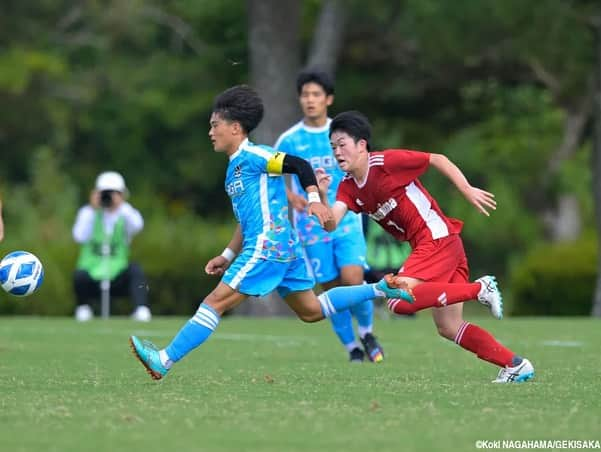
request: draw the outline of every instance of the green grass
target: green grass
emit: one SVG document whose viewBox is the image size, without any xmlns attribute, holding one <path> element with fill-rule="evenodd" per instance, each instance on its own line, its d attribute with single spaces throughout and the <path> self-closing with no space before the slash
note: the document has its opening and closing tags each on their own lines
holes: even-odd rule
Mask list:
<svg viewBox="0 0 601 452">
<path fill-rule="evenodd" d="M 162 382 L 153 382 L 128 350 L 127 337 L 134 333 L 164 346 L 186 319 L 162 318 L 144 326 L 122 318 L 77 325 L 72 319 L 0 318 L 0 450 L 5 451 L 332 451 L 475 451 L 475 440 L 576 439 L 601 440 L 601 349 L 601 323 L 591 319 L 510 319 L 499 322 L 485 318 L 475 322 L 491 330 L 502 342 L 533 360 L 537 373 L 533 382 L 517 385 L 492 385 L 497 369 L 436 335 L 429 314 L 424 313 L 416 320 L 379 320 L 375 326 L 387 353 L 383 364 L 350 365 L 327 322 L 309 326 L 295 319 L 224 318 L 213 338 L 178 364 Z"/>
</svg>

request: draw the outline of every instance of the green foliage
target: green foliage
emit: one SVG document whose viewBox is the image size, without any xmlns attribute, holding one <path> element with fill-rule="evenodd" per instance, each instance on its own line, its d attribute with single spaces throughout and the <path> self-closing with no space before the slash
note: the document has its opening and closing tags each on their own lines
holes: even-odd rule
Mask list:
<svg viewBox="0 0 601 452">
<path fill-rule="evenodd" d="M 69 278 L 64 277 L 68 269 L 74 266 L 74 256 L 69 225 L 65 223 L 65 218 L 75 218 L 76 192 L 70 180 L 65 176 L 55 152 L 47 147 L 41 147 L 32 155 L 29 185 L 19 185 L 6 191 L 4 197 L 5 240 L 0 244 L 4 254 L 14 250 L 24 249 L 37 255 L 44 265 L 45 279 L 42 288 L 23 302 L 18 301 L 3 292 L 0 297 L 7 302 L 0 303 L 0 312 L 7 313 L 65 314 L 71 310 L 73 305 Z"/>
<path fill-rule="evenodd" d="M 182 200 L 197 211 L 211 211 L 221 204 L 211 200 L 224 200 L 221 178 L 227 160 L 214 157 L 207 135 L 209 115 L 214 94 L 227 86 L 246 80 L 246 26 L 242 3 L 229 0 L 221 2 L 172 1 L 154 5 L 145 2 L 93 1 L 78 5 L 59 1 L 38 3 L 37 8 L 16 5 L 4 12 L 0 24 L 0 37 L 6 31 L 11 46 L 0 48 L 0 149 L 13 155 L 30 156 L 38 146 L 49 145 L 70 164 L 66 170 L 78 186 L 86 184 L 100 171 L 108 167 L 123 172 L 131 185 L 140 186 L 151 179 L 153 190 Z M 3 159 L 0 180 L 19 183 L 27 177 L 26 159 Z"/>
<path fill-rule="evenodd" d="M 190 315 L 202 300 L 219 283 L 219 278 L 208 276 L 203 269 L 210 258 L 220 254 L 231 238 L 235 228 L 232 224 L 222 225 L 209 221 L 200 220 L 188 214 L 179 218 L 170 218 L 160 214 L 154 214 L 146 223 L 144 231 L 136 238 L 133 247 L 132 259 L 140 263 L 148 278 L 149 296 L 154 314 L 167 314 Z"/>
<path fill-rule="evenodd" d="M 533 249 L 513 267 L 509 283 L 511 290 L 511 302 L 509 306 L 509 314 L 514 315 L 590 315 L 596 278 L 597 262 L 597 239 L 587 236 L 573 243 L 543 244 Z"/>
<path fill-rule="evenodd" d="M 51 313 L 68 312 L 72 303 L 70 275 L 77 252 L 69 233 L 77 206 L 86 201 L 91 182 L 103 170 L 120 170 L 132 190 L 132 200 L 148 220 L 146 229 L 134 242 L 132 251 L 149 273 L 151 295 L 165 312 L 185 312 L 177 300 L 198 298 L 214 285 L 202 272 L 203 263 L 229 239 L 230 206 L 223 189 L 223 175 L 228 159 L 214 153 L 206 134 L 213 96 L 229 85 L 251 81 L 245 3 L 234 0 L 90 1 L 41 0 L 36 2 L 7 2 L 0 17 L 0 177 L 7 227 L 3 250 L 27 248 L 40 254 L 48 270 L 44 290 L 56 300 L 51 304 L 0 306 L 2 312 L 43 312 L 34 309 L 55 309 Z M 553 210 L 559 194 L 575 194 L 580 202 L 584 227 L 594 228 L 589 161 L 591 148 L 588 134 L 576 153 L 553 175 L 548 174 L 548 161 L 561 143 L 565 108 L 577 105 L 596 66 L 591 22 L 598 14 L 598 2 L 551 0 L 532 2 L 409 0 L 403 2 L 350 0 L 343 5 L 348 18 L 337 74 L 336 99 L 331 114 L 352 108 L 364 111 L 373 122 L 375 147 L 403 147 L 445 153 L 463 169 L 471 183 L 495 193 L 499 208 L 489 219 L 477 213 L 441 175 L 429 173 L 423 179 L 446 213 L 465 220 L 464 236 L 473 274 L 493 272 L 503 278 L 511 261 L 544 239 L 543 213 Z M 324 1 L 303 0 L 300 50 L 308 50 Z"/>
<path fill-rule="evenodd" d="M 40 291 L 21 301 L 1 291 L 0 295 L 0 314 L 68 315 L 72 313 L 75 301 L 72 286 L 72 275 L 79 249 L 72 239 L 71 230 L 78 205 L 75 185 L 66 175 L 56 153 L 49 148 L 43 146 L 32 156 L 30 184 L 17 186 L 5 192 L 4 209 L 6 239 L 0 245 L 3 255 L 13 250 L 24 249 L 37 255 L 44 265 L 45 279 Z M 204 274 L 204 266 L 209 259 L 220 253 L 231 237 L 235 226 L 200 220 L 189 213 L 181 212 L 177 215 L 169 215 L 163 205 L 151 196 L 152 200 L 140 200 L 145 209 L 140 207 L 146 219 L 145 229 L 134 240 L 132 246 L 132 259 L 139 262 L 148 277 L 149 298 L 155 314 L 190 314 L 204 297 L 213 289 L 218 280 Z M 131 307 L 128 300 L 117 300 L 113 305 L 113 313 L 129 313 Z M 135 197 L 131 202 L 136 205 Z"/>
</svg>

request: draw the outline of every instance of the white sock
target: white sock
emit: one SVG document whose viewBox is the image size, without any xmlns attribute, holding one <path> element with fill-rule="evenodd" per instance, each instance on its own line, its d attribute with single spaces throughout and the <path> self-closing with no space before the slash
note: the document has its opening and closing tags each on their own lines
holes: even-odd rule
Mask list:
<svg viewBox="0 0 601 452">
<path fill-rule="evenodd" d="M 353 341 L 345 345 L 345 347 L 349 352 L 356 348 L 359 348 L 359 346 L 356 341 Z"/>
<path fill-rule="evenodd" d="M 366 326 L 366 327 L 358 325 L 358 333 L 361 339 L 362 338 L 363 339 L 367 333 L 372 333 L 373 329 L 373 325 Z"/>
<path fill-rule="evenodd" d="M 386 294 L 382 291 L 378 289 L 376 284 L 371 284 L 372 287 L 374 292 L 374 296 L 377 297 L 384 297 L 385 295 Z"/>
<path fill-rule="evenodd" d="M 166 352 L 165 349 L 163 349 L 159 351 L 159 358 L 161 362 L 161 363 L 166 369 L 170 369 L 172 367 L 173 363 L 173 362 L 169 357 Z"/>
</svg>

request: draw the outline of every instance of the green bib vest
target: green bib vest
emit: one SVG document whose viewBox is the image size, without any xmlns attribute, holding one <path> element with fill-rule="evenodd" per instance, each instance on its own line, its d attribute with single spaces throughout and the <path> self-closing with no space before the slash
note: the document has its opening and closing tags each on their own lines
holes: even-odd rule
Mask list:
<svg viewBox="0 0 601 452">
<path fill-rule="evenodd" d="M 92 279 L 99 281 L 107 279 L 112 280 L 120 273 L 128 267 L 129 259 L 129 247 L 125 227 L 125 222 L 123 218 L 119 218 L 114 227 L 112 234 L 108 234 L 104 230 L 102 218 L 102 212 L 98 211 L 95 217 L 92 236 L 90 240 L 82 245 L 79 257 L 77 263 L 77 269 L 87 271 Z M 106 254 L 107 255 L 103 255 L 103 247 Z"/>
</svg>

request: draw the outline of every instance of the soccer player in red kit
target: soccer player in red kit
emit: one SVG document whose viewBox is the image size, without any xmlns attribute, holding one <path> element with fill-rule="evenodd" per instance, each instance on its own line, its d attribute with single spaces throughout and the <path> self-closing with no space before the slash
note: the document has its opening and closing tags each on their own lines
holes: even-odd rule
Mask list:
<svg viewBox="0 0 601 452">
<path fill-rule="evenodd" d="M 337 115 L 331 123 L 329 135 L 334 155 L 341 169 L 347 173 L 339 186 L 336 201 L 332 208 L 334 219 L 325 228 L 331 231 L 347 211 L 364 212 L 399 241 L 409 241 L 413 250 L 397 274 L 389 276 L 388 284 L 409 289 L 414 297 L 413 304 L 394 299 L 388 301 L 389 309 L 398 314 L 407 314 L 433 306 L 432 315 L 440 335 L 474 353 L 480 358 L 501 367 L 498 377 L 493 381 L 501 383 L 526 381 L 534 377 L 534 369 L 530 361 L 517 355 L 501 344 L 486 330 L 462 319 L 462 302 L 476 299 L 489 307 L 494 318 L 502 318 L 502 299 L 494 276 L 485 276 L 473 282 L 469 282 L 469 269 L 460 234 L 464 222 L 446 216 L 418 178 L 431 166 L 449 178 L 470 203 L 486 216 L 497 207 L 493 194 L 472 186 L 458 167 L 444 155 L 400 149 L 370 152 L 371 127 L 366 117 L 359 112 L 349 111 Z M 326 174 L 319 172 L 320 189 L 328 188 L 329 180 Z"/>
</svg>

